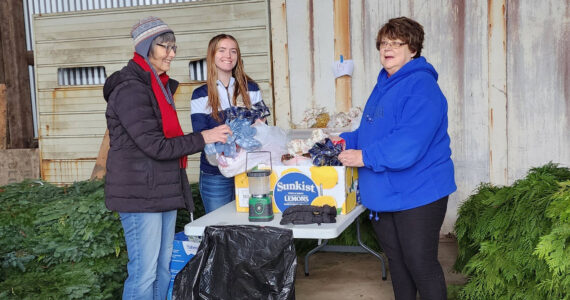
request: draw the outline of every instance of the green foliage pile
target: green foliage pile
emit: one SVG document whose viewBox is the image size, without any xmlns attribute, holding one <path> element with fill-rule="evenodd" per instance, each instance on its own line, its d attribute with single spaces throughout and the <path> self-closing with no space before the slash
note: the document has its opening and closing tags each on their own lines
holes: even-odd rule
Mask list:
<svg viewBox="0 0 570 300">
<path fill-rule="evenodd" d="M 0 237 L 0 299 L 120 299 L 126 274 L 127 255 L 123 232 L 118 214 L 107 210 L 104 203 L 104 181 L 82 181 L 66 187 L 59 187 L 42 181 L 26 181 L 0 187 Z M 194 219 L 205 214 L 196 183 L 192 187 L 195 203 Z M 182 230 L 190 220 L 187 210 L 179 210 L 176 226 L 177 232 Z"/>
<path fill-rule="evenodd" d="M 470 279 L 460 292 L 459 299 L 570 299 L 570 170 L 552 163 L 532 169 L 525 178 L 516 182 L 512 186 L 500 187 L 484 184 L 460 207 L 455 227 L 459 248 L 459 254 L 454 268 L 467 275 Z"/>
<path fill-rule="evenodd" d="M 127 260 L 122 229 L 118 214 L 108 211 L 104 204 L 103 181 L 89 181 L 79 182 L 67 187 L 59 187 L 43 182 L 24 181 L 20 183 L 0 187 L 0 237 L 0 262 L 2 266 L 0 273 L 0 299 L 119 299 L 126 276 L 126 264 Z"/>
</svg>

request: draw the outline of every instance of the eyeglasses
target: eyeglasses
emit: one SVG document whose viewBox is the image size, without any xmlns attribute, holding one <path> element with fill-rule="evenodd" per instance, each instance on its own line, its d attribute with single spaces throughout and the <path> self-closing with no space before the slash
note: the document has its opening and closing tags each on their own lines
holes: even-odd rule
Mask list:
<svg viewBox="0 0 570 300">
<path fill-rule="evenodd" d="M 155 45 L 160 46 L 166 49 L 167 54 L 171 52 L 172 51 L 174 51 L 175 54 L 177 50 L 177 45 L 169 45 L 161 44 L 157 44 Z"/>
<path fill-rule="evenodd" d="M 390 47 L 390 48 L 395 50 L 400 48 L 402 46 L 408 44 L 405 42 L 398 42 L 394 41 L 390 42 L 386 41 L 383 41 L 379 42 L 379 49 L 386 49 L 389 45 Z"/>
</svg>

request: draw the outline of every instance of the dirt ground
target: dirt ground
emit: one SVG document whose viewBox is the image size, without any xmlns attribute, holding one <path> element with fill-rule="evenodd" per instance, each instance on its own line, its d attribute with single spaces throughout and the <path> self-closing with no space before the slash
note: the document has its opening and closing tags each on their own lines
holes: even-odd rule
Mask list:
<svg viewBox="0 0 570 300">
<path fill-rule="evenodd" d="M 316 252 L 309 259 L 309 276 L 304 275 L 304 257 L 299 257 L 298 262 L 295 287 L 297 300 L 327 300 L 362 299 L 387 300 L 394 299 L 389 271 L 386 282 L 381 279 L 381 262 L 371 254 L 359 253 Z M 466 279 L 460 274 L 453 272 L 452 267 L 457 256 L 457 245 L 455 240 L 448 238 L 440 239 L 439 254 L 439 259 L 444 270 L 447 284 L 464 284 Z"/>
</svg>

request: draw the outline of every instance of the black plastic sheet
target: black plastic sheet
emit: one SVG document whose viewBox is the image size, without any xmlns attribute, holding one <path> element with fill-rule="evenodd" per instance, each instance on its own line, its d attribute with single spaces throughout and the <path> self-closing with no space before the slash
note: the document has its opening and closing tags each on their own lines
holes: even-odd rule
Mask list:
<svg viewBox="0 0 570 300">
<path fill-rule="evenodd" d="M 204 236 L 195 256 L 189 262 L 176 276 L 173 288 L 173 300 L 202 299 L 220 300 L 259 299 L 295 299 L 294 283 L 297 263 L 292 230 L 266 226 L 242 225 L 234 226 L 209 226 L 205 228 Z"/>
</svg>

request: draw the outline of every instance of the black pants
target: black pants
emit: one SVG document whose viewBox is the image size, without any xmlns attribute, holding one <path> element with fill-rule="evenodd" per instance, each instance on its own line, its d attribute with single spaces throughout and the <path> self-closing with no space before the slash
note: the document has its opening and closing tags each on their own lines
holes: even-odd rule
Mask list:
<svg viewBox="0 0 570 300">
<path fill-rule="evenodd" d="M 447 208 L 448 196 L 431 203 L 412 209 L 397 212 L 385 213 L 380 213 L 378 221 L 372 220 L 374 230 L 384 252 L 388 258 L 390 274 L 396 300 L 415 300 L 418 291 L 422 300 L 440 299 L 445 300 L 447 297 L 445 280 L 443 271 L 438 259 L 438 252 L 439 234 Z"/>
</svg>

